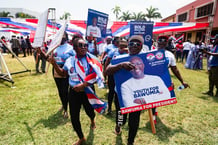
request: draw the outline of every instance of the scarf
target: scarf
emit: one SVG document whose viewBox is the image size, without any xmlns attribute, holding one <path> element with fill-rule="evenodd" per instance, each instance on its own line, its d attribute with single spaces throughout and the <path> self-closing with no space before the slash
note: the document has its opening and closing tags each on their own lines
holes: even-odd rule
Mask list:
<svg viewBox="0 0 218 145">
<path fill-rule="evenodd" d="M 103 71 L 101 63 L 97 60 L 98 59 L 89 53 L 86 54 L 86 59 L 88 63 L 91 67 L 90 69 L 90 73 L 87 75 L 85 74 L 85 70 L 83 66 L 79 60 L 77 56 L 75 56 L 75 68 L 79 77 L 81 81 L 82 82 L 86 81 L 87 82 L 90 84 L 97 82 L 98 87 L 100 88 L 104 88 L 104 79 L 102 71 Z M 102 101 L 95 93 L 92 88 L 88 86 L 88 87 L 85 88 L 85 92 L 88 98 L 89 102 L 92 106 L 98 113 L 102 114 L 106 111 L 107 107 L 107 103 Z"/>
</svg>

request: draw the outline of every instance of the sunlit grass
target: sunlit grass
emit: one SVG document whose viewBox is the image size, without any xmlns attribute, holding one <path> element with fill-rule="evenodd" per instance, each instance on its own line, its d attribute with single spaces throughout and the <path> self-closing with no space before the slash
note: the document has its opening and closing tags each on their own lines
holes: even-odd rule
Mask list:
<svg viewBox="0 0 218 145">
<path fill-rule="evenodd" d="M 37 75 L 35 73 L 35 66 L 33 56 L 28 56 L 28 57 L 20 59 L 28 68 L 32 70 L 30 74 L 29 72 L 15 75 L 12 76 L 15 83 L 15 88 L 11 88 L 11 83 L 0 80 L 0 144 L 4 145 L 9 144 L 15 144 L 20 145 L 22 144 L 51 145 L 55 144 L 60 145 L 69 145 L 78 140 L 75 132 L 73 131 L 70 119 L 64 119 L 58 110 L 61 106 L 57 91 L 51 72 L 51 67 L 50 65 L 48 75 L 43 74 Z M 192 88 L 179 91 L 175 90 L 178 103 L 173 105 L 158 108 L 158 122 L 156 128 L 156 135 L 152 134 L 147 111 L 142 111 L 140 125 L 135 141 L 135 145 L 154 144 L 211 144 L 218 144 L 218 114 L 218 98 L 202 95 L 202 92 L 207 91 L 208 87 L 208 75 L 206 70 L 197 71 L 184 69 L 182 64 L 178 62 L 178 67 L 185 81 L 189 83 Z M 103 145 L 116 144 L 118 145 L 127 143 L 128 129 L 127 123 L 122 129 L 122 133 L 119 137 L 114 134 L 115 119 L 114 104 L 113 105 L 113 114 L 112 116 L 96 114 L 96 123 L 97 127 L 93 133 L 90 129 L 90 122 L 83 109 L 81 111 L 81 116 L 82 128 L 86 138 L 88 139 L 86 144 Z M 17 72 L 25 69 L 16 59 L 12 59 L 10 55 L 4 56 L 10 72 Z M 106 89 L 100 90 L 96 89 L 99 96 L 104 100 L 106 100 Z M 173 75 L 172 78 L 176 88 L 181 84 Z"/>
</svg>

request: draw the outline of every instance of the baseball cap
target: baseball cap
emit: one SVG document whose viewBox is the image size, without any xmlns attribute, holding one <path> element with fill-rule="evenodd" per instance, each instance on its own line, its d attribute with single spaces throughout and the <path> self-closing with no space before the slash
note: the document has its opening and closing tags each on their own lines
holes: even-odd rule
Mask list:
<svg viewBox="0 0 218 145">
<path fill-rule="evenodd" d="M 144 44 L 144 40 L 142 36 L 140 35 L 133 35 L 129 38 L 129 42 L 133 40 L 138 40 L 142 43 L 140 44 Z"/>
</svg>

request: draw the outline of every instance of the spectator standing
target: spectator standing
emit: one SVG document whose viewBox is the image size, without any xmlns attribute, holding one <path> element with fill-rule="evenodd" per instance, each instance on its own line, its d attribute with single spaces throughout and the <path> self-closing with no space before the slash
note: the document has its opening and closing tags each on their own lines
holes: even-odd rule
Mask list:
<svg viewBox="0 0 218 145">
<path fill-rule="evenodd" d="M 26 57 L 26 52 L 27 46 L 26 42 L 23 37 L 22 35 L 21 37 L 21 46 L 23 53 L 23 57 Z"/>
</svg>

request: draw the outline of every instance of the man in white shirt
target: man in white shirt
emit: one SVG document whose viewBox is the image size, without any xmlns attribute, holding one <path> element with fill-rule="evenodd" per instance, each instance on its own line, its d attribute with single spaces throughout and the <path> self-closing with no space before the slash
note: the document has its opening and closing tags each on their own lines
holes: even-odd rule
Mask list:
<svg viewBox="0 0 218 145">
<path fill-rule="evenodd" d="M 189 52 L 191 48 L 191 45 L 190 40 L 187 40 L 187 41 L 183 43 L 183 48 L 182 61 L 183 63 L 184 57 L 186 61 L 187 59 L 187 57 Z"/>
<path fill-rule="evenodd" d="M 87 36 L 93 35 L 92 36 L 94 37 L 101 38 L 101 31 L 99 27 L 97 25 L 97 19 L 95 16 L 92 20 L 92 25 L 89 25 L 87 28 Z"/>
</svg>

